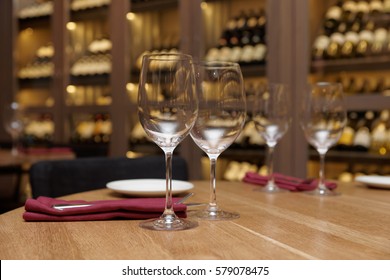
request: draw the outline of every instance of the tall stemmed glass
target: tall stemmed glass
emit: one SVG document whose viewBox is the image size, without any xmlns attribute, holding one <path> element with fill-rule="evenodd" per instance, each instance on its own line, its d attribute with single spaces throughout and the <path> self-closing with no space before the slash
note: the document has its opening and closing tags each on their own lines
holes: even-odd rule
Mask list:
<svg viewBox="0 0 390 280">
<path fill-rule="evenodd" d="M 216 164 L 218 156 L 233 143 L 243 128 L 246 116 L 246 101 L 243 86 L 243 79 L 239 64 L 234 63 L 224 62 L 199 62 L 195 66 L 199 104 L 199 111 L 197 120 L 190 134 L 195 143 L 209 156 L 211 168 L 210 171 L 210 200 L 206 209 L 196 213 L 197 217 L 210 220 L 224 220 L 238 218 L 239 213 L 223 211 L 217 204 L 216 193 Z"/>
<path fill-rule="evenodd" d="M 19 144 L 20 136 L 23 131 L 24 127 L 24 111 L 22 107 L 19 103 L 15 102 L 10 102 L 12 103 L 6 104 L 3 108 L 3 124 L 6 131 L 10 134 L 12 139 L 12 143 L 11 154 L 15 156 L 19 155 Z"/>
<path fill-rule="evenodd" d="M 320 158 L 319 182 L 316 189 L 307 193 L 324 196 L 337 194 L 337 193 L 328 189 L 325 185 L 325 176 L 324 172 L 325 164 L 325 156 L 330 147 L 337 143 L 341 135 L 347 121 L 347 117 L 343 99 L 343 93 L 341 84 L 335 83 L 320 82 L 309 86 L 302 100 L 302 106 L 300 119 L 300 123 L 308 142 L 318 151 Z"/>
<path fill-rule="evenodd" d="M 252 107 L 252 116 L 256 129 L 260 134 L 266 143 L 267 147 L 267 153 L 266 160 L 268 180 L 264 188 L 257 189 L 257 190 L 269 193 L 273 193 L 286 191 L 278 187 L 278 186 L 275 182 L 273 168 L 274 150 L 278 142 L 285 134 L 288 130 L 291 120 L 289 90 L 286 84 L 270 83 L 267 85 L 261 85 L 254 95 L 251 103 Z"/>
<path fill-rule="evenodd" d="M 159 218 L 145 221 L 140 224 L 141 227 L 154 230 L 169 230 L 167 231 L 189 229 L 197 226 L 198 222 L 185 219 L 180 219 L 174 212 L 172 200 L 172 161 L 173 151 L 177 146 L 189 133 L 193 126 L 197 116 L 198 110 L 198 105 L 197 96 L 195 90 L 195 81 L 194 70 L 191 56 L 183 54 L 150 54 L 143 57 L 140 77 L 138 101 L 138 113 L 140 122 L 148 136 L 164 151 L 166 160 L 166 198 L 165 209 L 163 213 Z"/>
</svg>

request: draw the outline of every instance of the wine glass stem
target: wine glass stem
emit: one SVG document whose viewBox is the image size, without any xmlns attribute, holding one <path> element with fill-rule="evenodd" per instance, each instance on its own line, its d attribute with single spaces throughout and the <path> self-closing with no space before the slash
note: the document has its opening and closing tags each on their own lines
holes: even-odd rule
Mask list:
<svg viewBox="0 0 390 280">
<path fill-rule="evenodd" d="M 12 136 L 12 143 L 11 154 L 14 155 L 18 155 L 19 151 L 18 152 L 19 141 L 17 136 L 13 135 Z"/>
<path fill-rule="evenodd" d="M 267 166 L 268 182 L 274 185 L 274 177 L 273 166 L 274 148 L 276 146 L 270 146 L 272 145 L 268 146 L 267 162 Z"/>
<path fill-rule="evenodd" d="M 325 152 L 321 152 L 319 153 L 320 161 L 319 179 L 319 183 L 318 186 L 320 189 L 326 189 L 325 182 Z"/>
<path fill-rule="evenodd" d="M 217 157 L 219 156 L 210 156 L 210 198 L 209 207 L 208 205 L 209 210 L 216 211 L 217 206 L 216 197 L 216 167 Z"/>
<path fill-rule="evenodd" d="M 165 151 L 166 172 L 166 199 L 165 206 L 164 215 L 174 215 L 172 197 L 172 156 L 173 156 L 171 151 L 167 151 L 166 153 Z"/>
</svg>

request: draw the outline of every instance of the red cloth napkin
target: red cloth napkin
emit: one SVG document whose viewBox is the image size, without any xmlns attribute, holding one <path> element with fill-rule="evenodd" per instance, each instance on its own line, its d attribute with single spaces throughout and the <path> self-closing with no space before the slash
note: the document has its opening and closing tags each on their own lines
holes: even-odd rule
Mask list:
<svg viewBox="0 0 390 280">
<path fill-rule="evenodd" d="M 283 175 L 284 174 L 275 173 L 274 176 L 275 183 L 281 188 L 286 189 L 292 191 L 307 191 L 312 190 L 316 188 L 318 184 L 318 179 L 304 179 Z M 257 173 L 253 172 L 247 172 L 242 180 L 245 182 L 254 184 L 259 185 L 266 185 L 268 180 L 268 176 L 263 176 Z M 337 184 L 333 182 L 325 182 L 326 187 L 330 189 L 335 189 L 337 186 Z"/>
<path fill-rule="evenodd" d="M 86 201 L 80 200 L 63 200 L 42 196 L 35 199 L 28 199 L 25 204 L 25 211 L 23 217 L 25 221 L 86 221 L 99 220 L 122 219 L 142 219 L 157 218 L 163 213 L 165 205 L 165 198 L 137 198 L 114 200 Z M 91 206 L 64 209 L 62 210 L 54 209 L 52 206 L 56 204 L 81 204 L 79 203 L 91 204 Z M 174 204 L 175 213 L 180 217 L 186 217 L 186 204 Z M 173 198 L 174 202 L 181 198 Z"/>
</svg>

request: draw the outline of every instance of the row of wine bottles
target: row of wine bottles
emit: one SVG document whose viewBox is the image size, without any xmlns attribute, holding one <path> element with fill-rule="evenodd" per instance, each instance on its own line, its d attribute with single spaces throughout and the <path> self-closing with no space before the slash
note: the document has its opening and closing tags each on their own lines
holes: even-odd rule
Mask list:
<svg viewBox="0 0 390 280">
<path fill-rule="evenodd" d="M 384 17 L 380 16 L 386 12 L 390 13 L 390 1 L 386 0 L 384 2 L 376 0 L 371 2 L 365 1 L 338 1 L 336 5 L 330 7 L 326 13 L 322 28 L 319 34 L 315 40 L 312 49 L 312 55 L 313 59 L 333 59 L 360 57 L 390 54 L 390 14 Z"/>
<path fill-rule="evenodd" d="M 229 181 L 242 181 L 244 177 L 247 172 L 254 172 L 258 173 L 263 176 L 267 176 L 267 167 L 261 164 L 259 165 L 250 162 L 244 161 L 234 161 L 229 161 L 229 162 L 226 168 L 223 173 L 223 179 Z M 365 175 L 375 175 L 390 176 L 390 168 L 378 168 L 378 166 L 371 166 L 374 168 L 367 168 L 359 170 L 347 170 L 333 174 L 327 173 L 332 177 L 328 179 L 333 179 L 344 182 L 354 182 L 355 177 Z"/>
<path fill-rule="evenodd" d="M 23 19 L 39 17 L 51 15 L 53 12 L 53 4 L 55 4 L 51 1 L 41 1 L 39 2 L 37 1 L 32 3 L 21 8 L 18 13 L 18 18 Z"/>
<path fill-rule="evenodd" d="M 369 77 L 361 75 L 340 75 L 335 78 L 335 82 L 341 83 L 343 87 L 343 91 L 347 94 L 361 94 L 380 93 L 384 94 L 390 91 L 390 79 L 385 74 L 378 76 L 373 77 Z"/>
<path fill-rule="evenodd" d="M 112 132 L 112 125 L 111 120 L 109 115 L 104 113 L 100 114 L 101 113 L 92 115 L 88 119 L 82 120 L 77 122 L 75 126 L 75 131 L 71 139 L 72 143 L 109 143 Z"/>
<path fill-rule="evenodd" d="M 53 8 L 54 2 L 51 0 L 38 0 L 21 8 L 18 12 L 18 17 L 21 19 L 35 18 L 45 16 L 50 16 L 53 12 Z M 105 6 L 110 4 L 111 0 L 72 0 L 70 7 L 72 11 L 76 11 L 100 7 Z"/>
<path fill-rule="evenodd" d="M 348 113 L 348 123 L 344 130 L 342 135 L 335 149 L 344 150 L 369 151 L 381 155 L 385 155 L 390 153 L 390 110 L 384 110 L 380 112 L 367 111 L 365 112 L 359 112 L 353 111 Z"/>
<path fill-rule="evenodd" d="M 221 60 L 229 60 L 234 62 L 238 62 L 242 64 L 252 63 L 256 63 L 256 64 L 265 62 L 267 50 L 266 43 L 266 18 L 264 10 L 257 12 L 252 10 L 247 12 L 243 11 L 238 15 L 228 20 L 227 24 L 220 37 L 217 46 L 209 49 L 206 55 L 205 59 L 210 61 Z"/>
<path fill-rule="evenodd" d="M 34 56 L 33 61 L 24 66 L 19 69 L 18 74 L 18 78 L 23 79 L 35 79 L 51 77 L 54 72 L 54 65 L 52 61 L 52 58 L 54 54 L 54 50 L 53 46 L 50 42 L 44 45 L 43 45 L 37 49 Z"/>
</svg>

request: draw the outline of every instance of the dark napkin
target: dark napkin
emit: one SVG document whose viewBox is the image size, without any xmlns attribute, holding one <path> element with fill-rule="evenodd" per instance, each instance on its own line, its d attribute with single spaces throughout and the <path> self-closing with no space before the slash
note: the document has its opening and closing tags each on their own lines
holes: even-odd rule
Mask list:
<svg viewBox="0 0 390 280">
<path fill-rule="evenodd" d="M 41 196 L 36 199 L 28 199 L 25 204 L 25 211 L 23 217 L 25 221 L 87 221 L 100 220 L 123 219 L 142 219 L 157 218 L 163 213 L 165 205 L 165 198 L 134 198 L 114 200 L 85 201 L 83 200 L 63 200 Z M 56 204 L 81 204 L 91 204 L 91 206 L 64 209 L 60 210 L 51 207 Z M 174 212 L 180 217 L 186 217 L 186 204 L 174 204 Z M 173 198 L 174 203 L 181 198 Z"/>
<path fill-rule="evenodd" d="M 312 190 L 316 188 L 318 184 L 318 179 L 303 179 L 284 175 L 279 173 L 275 173 L 274 176 L 275 183 L 281 188 L 286 189 L 292 191 L 307 191 Z M 268 176 L 263 176 L 257 173 L 253 172 L 247 172 L 242 180 L 245 182 L 265 186 L 268 180 Z M 337 186 L 337 184 L 333 182 L 325 182 L 325 186 L 329 189 L 335 189 Z"/>
</svg>

